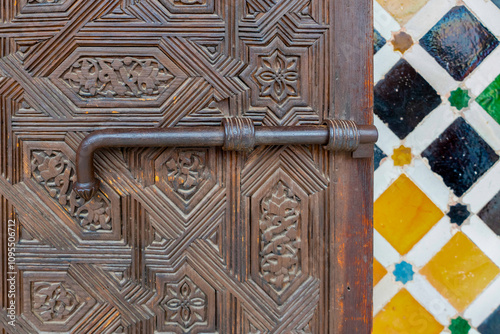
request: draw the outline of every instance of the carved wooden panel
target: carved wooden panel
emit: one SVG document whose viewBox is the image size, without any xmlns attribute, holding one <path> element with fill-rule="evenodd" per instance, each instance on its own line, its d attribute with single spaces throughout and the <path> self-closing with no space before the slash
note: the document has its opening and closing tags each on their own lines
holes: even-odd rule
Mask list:
<svg viewBox="0 0 500 334">
<path fill-rule="evenodd" d="M 328 153 L 320 147 L 259 147 L 250 153 L 227 152 L 214 148 L 125 148 L 99 151 L 94 162 L 102 186 L 97 196 L 87 202 L 72 190 L 75 180 L 75 151 L 86 134 L 100 128 L 134 128 L 215 126 L 228 116 L 247 116 L 256 124 L 272 126 L 318 124 L 325 118 L 345 118 L 368 124 L 371 120 L 370 1 L 313 0 L 0 0 L 0 202 L 2 269 L 7 264 L 8 220 L 16 220 L 16 294 L 8 298 L 7 272 L 1 276 L 0 326 L 6 333 L 255 333 L 369 333 L 371 314 L 371 160 L 354 160 L 347 154 Z M 7 307 L 12 299 L 16 302 L 16 326 L 10 326 Z"/>
</svg>

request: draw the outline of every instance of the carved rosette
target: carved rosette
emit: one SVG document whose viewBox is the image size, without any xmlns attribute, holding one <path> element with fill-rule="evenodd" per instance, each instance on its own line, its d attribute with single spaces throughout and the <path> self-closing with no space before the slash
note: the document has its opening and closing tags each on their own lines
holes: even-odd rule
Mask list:
<svg viewBox="0 0 500 334">
<path fill-rule="evenodd" d="M 267 114 L 267 110 L 271 110 L 279 123 L 287 118 L 288 113 L 294 108 L 299 107 L 309 107 L 310 103 L 310 88 L 308 83 L 310 79 L 309 72 L 309 58 L 308 49 L 304 47 L 287 47 L 279 38 L 275 38 L 266 46 L 249 46 L 249 54 L 248 59 L 249 65 L 240 76 L 251 89 L 251 107 L 249 112 L 253 114 Z"/>
<path fill-rule="evenodd" d="M 65 332 L 70 331 L 73 326 L 85 317 L 96 301 L 76 281 L 65 272 L 55 271 L 46 271 L 40 272 L 26 271 L 22 272 L 22 293 L 25 301 L 22 305 L 23 309 L 23 313 L 32 324 L 42 332 Z"/>
<path fill-rule="evenodd" d="M 199 203 L 216 184 L 217 173 L 216 154 L 215 149 L 168 149 L 159 156 L 155 162 L 155 186 L 165 194 L 178 208 L 187 213 Z"/>
<path fill-rule="evenodd" d="M 280 180 L 260 202 L 260 216 L 259 220 L 260 238 L 260 250 L 259 254 L 260 270 L 263 279 L 278 293 L 284 290 L 297 276 L 301 269 L 300 257 L 301 241 L 299 233 L 301 221 L 300 203 L 301 199 L 296 196 L 291 189 Z"/>
<path fill-rule="evenodd" d="M 75 169 L 73 164 L 62 151 L 50 150 L 33 150 L 31 153 L 31 174 L 33 179 L 44 188 L 46 192 L 64 208 L 77 222 L 85 230 L 98 232 L 103 231 L 109 231 L 112 229 L 110 209 L 110 204 L 107 198 L 100 193 L 88 202 L 77 195 L 72 186 L 75 181 Z"/>
</svg>

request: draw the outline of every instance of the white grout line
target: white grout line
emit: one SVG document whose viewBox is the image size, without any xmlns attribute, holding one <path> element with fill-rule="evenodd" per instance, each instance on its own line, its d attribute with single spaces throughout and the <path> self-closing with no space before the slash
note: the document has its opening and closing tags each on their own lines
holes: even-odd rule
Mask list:
<svg viewBox="0 0 500 334">
<path fill-rule="evenodd" d="M 467 0 L 463 0 L 466 5 L 471 12 L 477 17 L 490 32 L 500 38 L 500 22 L 499 17 L 500 13 L 499 8 L 490 1 Z"/>
<path fill-rule="evenodd" d="M 500 191 L 500 161 L 498 161 L 491 169 L 487 171 L 477 183 L 471 187 L 468 191 L 463 197 L 462 201 L 470 205 L 471 211 L 474 213 L 478 213 L 491 199 L 494 196 Z"/>
<path fill-rule="evenodd" d="M 469 319 L 472 326 L 477 327 L 500 305 L 500 275 L 475 299 L 464 312 L 464 318 Z"/>
<path fill-rule="evenodd" d="M 497 46 L 481 63 L 464 81 L 465 86 L 470 90 L 474 98 L 478 97 L 495 79 L 496 77 L 500 75 L 500 46 Z"/>
<path fill-rule="evenodd" d="M 495 121 L 476 101 L 471 103 L 470 108 L 463 113 L 464 117 L 467 121 L 486 142 L 496 151 L 500 151 L 500 124 Z"/>
<path fill-rule="evenodd" d="M 375 171 L 374 180 L 374 200 L 376 201 L 380 195 L 382 195 L 385 190 L 400 176 L 402 172 L 401 169 L 394 167 L 392 160 L 389 156 L 388 160 L 379 166 L 379 168 Z"/>
<path fill-rule="evenodd" d="M 386 274 L 381 280 L 373 289 L 373 312 L 374 316 L 383 309 L 383 308 L 399 291 L 402 288 L 403 284 L 399 282 L 397 282 L 392 278 L 392 274 Z"/>
<path fill-rule="evenodd" d="M 401 144 L 400 138 L 396 136 L 385 123 L 383 123 L 381 119 L 375 114 L 374 117 L 374 125 L 376 126 L 379 133 L 379 139 L 376 144 L 381 150 L 383 150 L 386 155 L 391 156 L 393 153 L 394 148 L 398 148 Z"/>
<path fill-rule="evenodd" d="M 401 53 L 393 51 L 393 46 L 389 43 L 387 43 L 375 54 L 374 59 L 374 84 L 376 85 L 379 81 L 383 79 L 384 77 L 395 64 L 399 61 L 401 57 Z"/>
<path fill-rule="evenodd" d="M 435 318 L 439 322 L 444 326 L 448 326 L 450 322 L 450 318 L 453 318 L 457 313 L 453 306 L 426 280 L 424 276 L 416 273 L 413 280 L 405 285 L 407 289 L 417 301 L 429 311 Z"/>
<path fill-rule="evenodd" d="M 500 267 L 500 237 L 494 232 L 477 216 L 473 215 L 470 219 L 468 224 L 462 226 L 462 231 L 480 248 L 482 252 L 492 260 L 496 265 Z"/>
<path fill-rule="evenodd" d="M 387 268 L 388 267 L 394 265 L 400 261 L 400 255 L 390 244 L 378 231 L 374 230 L 374 256 L 380 264 Z"/>
<path fill-rule="evenodd" d="M 394 18 L 375 0 L 373 1 L 374 11 L 374 28 L 388 41 L 392 36 L 392 32 L 396 32 L 400 30 L 400 26 Z"/>
<path fill-rule="evenodd" d="M 425 35 L 451 8 L 455 6 L 457 0 L 431 0 L 414 16 L 411 19 L 405 26 L 408 32 L 413 36 L 417 43 L 419 39 Z"/>
</svg>

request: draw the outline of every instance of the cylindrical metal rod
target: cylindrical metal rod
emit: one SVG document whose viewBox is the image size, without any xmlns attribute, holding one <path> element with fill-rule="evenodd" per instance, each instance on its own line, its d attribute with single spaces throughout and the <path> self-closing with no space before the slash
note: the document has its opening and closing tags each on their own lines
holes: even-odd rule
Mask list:
<svg viewBox="0 0 500 334">
<path fill-rule="evenodd" d="M 377 129 L 371 125 L 358 126 L 354 123 L 349 121 L 328 121 L 327 125 L 307 126 L 299 126 L 253 127 L 253 123 L 236 119 L 228 119 L 219 127 L 173 128 L 133 129 L 114 129 L 98 130 L 88 135 L 82 142 L 78 148 L 76 162 L 76 171 L 77 181 L 74 186 L 75 191 L 86 200 L 90 200 L 99 188 L 99 180 L 95 178 L 93 162 L 95 152 L 99 149 L 109 147 L 162 147 L 166 146 L 175 147 L 204 147 L 221 146 L 228 150 L 245 150 L 252 149 L 254 145 L 326 145 L 325 149 L 336 150 L 355 150 L 360 143 L 374 143 L 378 137 Z"/>
</svg>

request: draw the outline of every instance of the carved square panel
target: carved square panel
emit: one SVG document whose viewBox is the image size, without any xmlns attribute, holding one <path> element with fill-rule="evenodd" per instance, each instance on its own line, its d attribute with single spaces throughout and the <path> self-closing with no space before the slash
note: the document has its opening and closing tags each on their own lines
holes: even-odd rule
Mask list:
<svg viewBox="0 0 500 334">
<path fill-rule="evenodd" d="M 45 13 L 50 15 L 52 13 L 61 13 L 67 11 L 70 6 L 74 3 L 74 0 L 19 0 L 18 2 L 21 14 L 26 14 Z"/>
<path fill-rule="evenodd" d="M 24 181 L 44 202 L 64 219 L 73 222 L 67 226 L 83 240 L 117 240 L 121 238 L 121 230 L 120 197 L 103 181 L 100 192 L 92 199 L 87 202 L 73 191 L 73 185 L 76 179 L 74 162 L 75 154 L 64 142 L 24 141 L 23 146 L 24 170 Z"/>
<path fill-rule="evenodd" d="M 163 5 L 172 13 L 183 14 L 193 14 L 200 13 L 209 14 L 214 12 L 214 0 L 160 0 Z"/>
<path fill-rule="evenodd" d="M 22 305 L 23 309 L 23 314 L 42 332 L 64 332 L 68 331 L 85 316 L 95 303 L 95 300 L 70 276 L 65 272 L 48 271 L 38 272 L 26 271 L 22 273 L 23 277 L 22 284 L 22 294 L 24 301 Z"/>
</svg>

